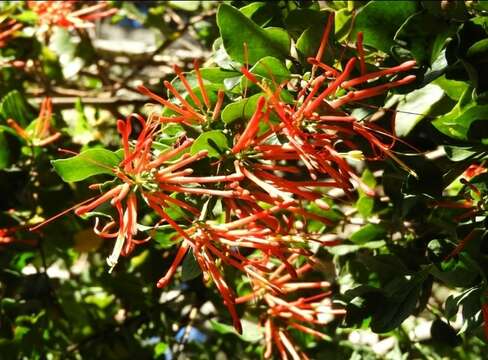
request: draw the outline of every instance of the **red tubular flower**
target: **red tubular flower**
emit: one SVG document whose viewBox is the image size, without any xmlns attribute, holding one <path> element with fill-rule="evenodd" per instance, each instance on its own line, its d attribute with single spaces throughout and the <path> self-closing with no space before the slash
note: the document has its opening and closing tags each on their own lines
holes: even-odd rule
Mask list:
<svg viewBox="0 0 488 360">
<path fill-rule="evenodd" d="M 323 55 L 326 49 L 326 48 L 331 30 L 333 28 L 334 24 L 334 12 L 331 12 L 329 15 L 321 40 L 320 45 L 315 58 L 316 63 L 321 63 L 322 61 Z M 316 72 L 315 71 L 315 68 L 316 64 L 312 69 L 312 73 Z M 334 71 L 334 76 L 338 74 Z"/>
<path fill-rule="evenodd" d="M 254 149 L 270 150 L 263 152 L 262 158 L 277 162 L 281 160 L 298 160 L 308 169 L 311 178 L 315 181 L 320 177 L 329 177 L 347 193 L 352 189 L 351 180 L 359 185 L 369 194 L 375 194 L 357 176 L 346 161 L 344 153 L 336 150 L 337 144 L 349 147 L 351 153 L 358 153 L 353 137 L 359 135 L 369 142 L 375 155 L 374 159 L 379 159 L 386 155 L 396 162 L 413 176 L 417 175 L 390 150 L 397 138 L 371 125 L 360 123 L 341 108 L 353 102 L 380 95 L 390 89 L 408 84 L 415 80 L 415 76 L 409 75 L 398 80 L 367 88 L 364 85 L 367 81 L 407 71 L 415 66 L 415 61 L 409 61 L 394 67 L 366 74 L 362 34 L 358 34 L 357 49 L 359 53 L 361 76 L 348 80 L 354 72 L 356 58 L 349 59 L 342 72 L 322 62 L 333 18 L 331 14 L 325 29 L 317 55 L 308 61 L 313 64 L 312 79 L 299 91 L 296 103 L 292 106 L 282 101 L 279 96 L 279 89 L 274 93 L 264 84 L 260 84 L 254 75 L 245 68 L 240 69 L 244 75 L 259 86 L 267 96 L 268 111 L 274 111 L 281 121 L 281 125 L 272 127 L 267 136 L 279 136 L 288 140 L 286 144 L 269 146 L 262 144 L 263 138 L 250 139 L 246 137 L 236 145 L 234 152 L 242 151 L 245 146 Z M 361 89 L 353 90 L 338 98 L 334 95 L 341 89 L 348 89 L 362 85 Z M 394 139 L 391 145 L 387 145 L 378 139 L 378 134 Z M 322 69 L 325 73 L 315 78 L 315 69 Z M 248 122 L 248 129 L 252 129 L 252 122 Z M 256 116 L 261 114 L 257 111 Z"/>
<path fill-rule="evenodd" d="M 317 261 L 308 245 L 331 246 L 339 244 L 340 238 L 327 239 L 321 232 L 311 233 L 318 221 L 322 228 L 337 225 L 315 209 L 328 210 L 327 189 L 342 189 L 349 197 L 355 186 L 360 186 L 368 195 L 374 195 L 374 191 L 361 182 L 349 160 L 366 158 L 355 143 L 358 137 L 366 140 L 372 153 L 369 159 L 377 159 L 388 156 L 409 170 L 392 151 L 397 138 L 373 124 L 359 121 L 347 111 L 354 102 L 382 94 L 390 89 L 410 83 L 415 78 L 412 74 L 391 82 L 380 83 L 375 80 L 410 70 L 416 62 L 407 62 L 396 67 L 367 73 L 361 33 L 358 37 L 359 76 L 356 57 L 350 58 L 341 69 L 341 64 L 326 65 L 323 60 L 329 36 L 333 28 L 333 13 L 325 27 L 317 55 L 309 61 L 312 65 L 311 81 L 302 88 L 297 88 L 297 99 L 291 104 L 280 97 L 283 83 L 272 88 L 249 71 L 246 63 L 241 72 L 263 91 L 253 114 L 239 134 L 231 133 L 236 127 L 228 125 L 223 134 L 234 134 L 232 149 L 222 155 L 209 171 L 202 171 L 200 166 L 192 166 L 206 158 L 209 152 L 191 150 L 192 138 L 179 141 L 170 149 L 160 152 L 153 146 L 167 123 L 179 123 L 196 131 L 212 127 L 212 121 L 217 120 L 224 101 L 224 93 L 220 91 L 215 99 L 206 88 L 198 63 L 194 63 L 195 77 L 193 85 L 176 65 L 175 71 L 180 87 L 165 80 L 164 85 L 172 99 L 166 99 L 141 86 L 141 92 L 164 106 L 169 114 L 152 114 L 147 120 L 135 114 L 117 122 L 124 157 L 113 171 L 115 178 L 113 187 L 75 209 L 78 215 L 83 215 L 108 202 L 116 209 L 116 219 L 102 224 L 96 219 L 95 232 L 103 237 L 116 239 L 113 251 L 108 260 L 111 267 L 115 266 L 120 255 L 126 255 L 147 239 L 137 240 L 140 204 L 144 203 L 160 217 L 153 229 L 165 223 L 176 231 L 172 238 L 179 247 L 168 270 L 157 284 L 158 288 L 167 286 L 190 249 L 206 279 L 215 284 L 232 318 L 234 326 L 241 333 L 241 322 L 236 310 L 236 304 L 258 301 L 268 308 L 261 321 L 265 329 L 266 358 L 272 357 L 275 348 L 282 358 L 307 358 L 293 343 L 293 333 L 299 331 L 321 338 L 326 338 L 319 327 L 327 324 L 336 315 L 343 315 L 345 310 L 333 308 L 330 298 L 330 284 L 310 276 Z M 225 276 L 225 268 L 238 269 L 251 282 L 251 293 L 238 298 Z M 207 218 L 215 196 L 225 207 L 219 224 Z M 173 196 L 177 194 L 197 195 L 199 200 L 206 201 L 201 210 L 195 205 Z M 190 215 L 175 220 L 167 211 L 169 206 L 177 206 Z M 132 120 L 140 122 L 139 136 L 134 139 Z M 185 89 L 185 94 L 178 92 L 181 87 Z"/>
<path fill-rule="evenodd" d="M 487 170 L 484 166 L 475 164 L 473 164 L 468 167 L 463 174 L 463 178 L 464 177 L 469 180 L 481 174 L 486 172 Z"/>
<path fill-rule="evenodd" d="M 138 231 L 137 217 L 138 205 L 138 195 L 163 219 L 158 223 L 166 222 L 185 238 L 187 238 L 180 225 L 166 213 L 166 208 L 170 205 L 175 205 L 191 213 L 195 216 L 200 216 L 200 210 L 185 202 L 170 196 L 172 192 L 224 197 L 244 197 L 249 196 L 245 190 L 233 190 L 209 189 L 198 185 L 210 183 L 216 184 L 220 183 L 235 182 L 243 179 L 244 175 L 238 172 L 234 174 L 218 176 L 190 176 L 193 171 L 189 166 L 207 156 L 207 151 L 201 151 L 193 155 L 184 152 L 192 145 L 194 139 L 187 139 L 180 144 L 173 148 L 158 154 L 152 148 L 153 141 L 160 129 L 159 116 L 155 114 L 151 115 L 147 121 L 137 114 L 132 114 L 124 121 L 119 119 L 117 127 L 122 139 L 124 158 L 112 172 L 122 182 L 88 203 L 76 208 L 75 213 L 79 215 L 83 215 L 108 202 L 115 208 L 118 215 L 118 220 L 113 220 L 101 226 L 97 218 L 94 230 L 99 236 L 109 238 L 116 238 L 114 249 L 108 260 L 109 265 L 113 268 L 117 262 L 120 255 L 128 255 L 136 245 L 149 239 L 138 240 L 134 238 Z M 141 130 L 135 142 L 129 140 L 132 133 L 132 118 L 141 124 Z"/>
<path fill-rule="evenodd" d="M 13 230 L 10 228 L 0 228 L 0 244 L 7 244 L 15 242 L 15 236 L 12 234 L 15 233 L 15 229 Z"/>
<path fill-rule="evenodd" d="M 11 226 L 13 227 L 1 228 L 0 229 L 0 246 L 3 245 L 18 244 L 20 243 L 28 245 L 33 246 L 37 245 L 37 240 L 33 239 L 24 239 L 20 238 L 16 235 L 19 231 L 20 230 L 26 228 L 23 226 Z"/>
<path fill-rule="evenodd" d="M 245 148 L 247 148 L 257 133 L 259 129 L 259 124 L 264 114 L 262 110 L 265 104 L 265 97 L 260 97 L 257 103 L 256 110 L 239 139 L 232 149 L 232 153 L 236 154 Z"/>
<path fill-rule="evenodd" d="M 5 21 L 5 23 L 1 23 L 0 26 L 0 48 L 4 47 L 13 35 L 24 26 L 13 19 L 10 19 L 10 20 Z"/>
<path fill-rule="evenodd" d="M 99 229 L 99 219 L 96 220 L 95 231 L 100 237 L 117 238 L 113 252 L 107 260 L 112 269 L 115 265 L 120 255 L 127 255 L 133 250 L 135 246 L 150 239 L 137 240 L 133 237 L 138 233 L 137 217 L 138 207 L 137 192 L 151 206 L 157 203 L 158 209 L 165 214 L 163 208 L 171 203 L 198 215 L 200 211 L 184 202 L 173 198 L 158 190 L 158 169 L 163 169 L 168 177 L 189 174 L 189 169 L 180 169 L 205 155 L 201 154 L 189 160 L 186 155 L 180 156 L 180 161 L 168 166 L 164 167 L 168 161 L 172 161 L 192 144 L 193 140 L 188 139 L 178 146 L 157 155 L 152 150 L 153 139 L 159 128 L 157 116 L 151 116 L 147 122 L 140 116 L 132 113 L 125 121 L 119 120 L 117 126 L 122 138 L 124 157 L 116 169 L 113 169 L 114 173 L 122 182 L 87 204 L 77 207 L 75 214 L 82 215 L 109 201 L 116 210 L 118 215 L 118 221 L 110 221 Z M 141 131 L 134 145 L 131 145 L 130 136 L 132 132 L 132 117 L 141 123 Z M 171 220 L 167 222 L 178 228 Z M 118 231 L 111 230 L 118 225 Z"/>
<path fill-rule="evenodd" d="M 356 46 L 360 61 L 360 63 L 361 75 L 362 75 L 366 74 L 366 70 L 365 57 L 363 45 L 363 33 L 358 31 L 357 35 Z"/>
<path fill-rule="evenodd" d="M 75 10 L 75 6 L 78 1 L 27 1 L 28 7 L 38 14 L 39 23 L 50 27 L 53 26 L 58 26 L 68 28 L 85 28 L 94 26 L 91 22 L 102 18 L 112 16 L 117 12 L 117 8 L 110 8 L 109 2 L 103 1 L 96 2 L 94 5 Z"/>
<path fill-rule="evenodd" d="M 416 64 L 416 60 L 411 60 L 403 63 L 397 66 L 393 67 L 367 74 L 363 74 L 359 77 L 350 80 L 343 83 L 341 87 L 345 89 L 359 85 L 367 81 L 372 79 L 379 78 L 386 75 L 396 74 L 400 72 L 404 72 L 412 69 Z"/>
<path fill-rule="evenodd" d="M 199 90 L 202 100 L 196 95 L 182 71 L 175 64 L 174 69 L 177 76 L 183 85 L 189 96 L 188 100 L 181 95 L 170 82 L 164 80 L 163 84 L 172 95 L 178 100 L 179 104 L 172 102 L 157 95 L 142 85 L 137 88 L 140 92 L 161 104 L 176 114 L 168 117 L 160 116 L 160 122 L 170 122 L 183 123 L 190 126 L 197 124 L 202 124 L 211 121 L 216 120 L 220 112 L 224 97 L 224 92 L 219 91 L 217 95 L 217 100 L 212 110 L 211 107 L 212 105 L 197 62 L 195 59 L 194 64 L 194 68 Z M 190 98 L 194 104 L 193 106 L 190 102 Z"/>
<path fill-rule="evenodd" d="M 346 312 L 341 309 L 334 309 L 329 298 L 331 292 L 328 290 L 331 284 L 325 281 L 299 281 L 288 274 L 282 274 L 286 267 L 284 262 L 279 266 L 269 264 L 267 273 L 263 273 L 263 277 L 267 277 L 267 281 L 280 288 L 281 295 L 271 292 L 267 286 L 263 286 L 261 282 L 252 279 L 253 291 L 249 294 L 237 298 L 235 303 L 240 303 L 261 301 L 269 309 L 261 316 L 261 322 L 264 326 L 265 358 L 272 358 L 274 346 L 282 359 L 288 359 L 288 354 L 294 359 L 307 359 L 306 355 L 294 344 L 292 334 L 288 329 L 293 329 L 324 339 L 329 337 L 313 327 L 317 325 L 324 325 L 328 323 L 337 315 L 342 315 Z M 312 264 L 318 263 L 314 257 L 309 258 L 311 262 L 300 266 L 297 264 L 300 259 L 299 254 L 293 254 L 287 259 L 286 263 L 296 266 L 296 277 L 303 277 L 313 270 Z M 306 297 L 294 295 L 296 291 L 317 292 Z"/>
<path fill-rule="evenodd" d="M 349 92 L 349 93 L 338 99 L 331 102 L 330 105 L 334 110 L 350 102 L 364 99 L 372 97 L 379 95 L 383 93 L 387 90 L 396 87 L 406 85 L 415 81 L 416 77 L 413 75 L 409 75 L 402 79 L 367 89 Z"/>
<path fill-rule="evenodd" d="M 304 112 L 305 116 L 309 116 L 321 103 L 323 103 L 324 99 L 333 93 L 349 76 L 356 62 L 356 58 L 352 57 L 348 62 L 343 72 L 332 82 L 328 86 L 322 93 L 318 96 L 306 107 Z"/>
<path fill-rule="evenodd" d="M 61 136 L 61 132 L 56 132 L 52 133 L 51 125 L 52 115 L 52 103 L 50 98 L 46 97 L 42 101 L 38 117 L 35 121 L 35 126 L 30 130 L 23 129 L 14 119 L 7 119 L 7 124 L 21 137 L 28 142 L 35 146 L 45 146 L 58 140 Z"/>
<path fill-rule="evenodd" d="M 202 271 L 213 280 L 222 296 L 232 318 L 237 331 L 241 332 L 240 320 L 235 310 L 235 294 L 224 280 L 224 276 L 215 263 L 217 258 L 224 264 L 235 268 L 257 283 L 271 294 L 278 295 L 295 291 L 299 289 L 313 289 L 326 283 L 281 284 L 280 281 L 297 277 L 297 272 L 288 261 L 289 254 L 300 254 L 310 256 L 309 252 L 302 247 L 303 243 L 299 236 L 278 235 L 266 226 L 266 220 L 276 218 L 276 212 L 291 209 L 292 203 L 285 203 L 224 224 L 196 223 L 187 231 L 178 226 L 177 233 L 182 243 L 168 271 L 158 282 L 158 287 L 164 287 L 168 284 L 190 248 Z M 284 266 L 280 273 L 285 269 L 289 271 L 288 277 L 282 276 L 277 283 L 268 280 L 265 275 L 270 272 L 269 267 L 271 259 L 278 259 Z M 244 257 L 240 252 L 246 249 L 255 251 L 251 257 Z M 164 218 L 168 217 L 160 210 L 156 210 Z M 304 270 L 299 268 L 298 272 Z"/>
</svg>

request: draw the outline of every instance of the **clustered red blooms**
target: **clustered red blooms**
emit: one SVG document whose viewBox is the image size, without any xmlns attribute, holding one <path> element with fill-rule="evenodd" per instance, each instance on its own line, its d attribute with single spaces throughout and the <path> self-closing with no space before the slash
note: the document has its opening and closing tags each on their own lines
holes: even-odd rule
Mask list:
<svg viewBox="0 0 488 360">
<path fill-rule="evenodd" d="M 313 280 L 313 273 L 317 273 L 319 261 L 314 256 L 313 247 L 335 246 L 339 241 L 327 241 L 324 232 L 337 224 L 324 214 L 331 207 L 327 193 L 332 189 L 340 189 L 349 197 L 357 186 L 372 196 L 374 191 L 361 182 L 349 160 L 390 158 L 409 170 L 391 151 L 396 138 L 374 124 L 358 120 L 349 113 L 357 101 L 380 95 L 392 88 L 408 84 L 416 78 L 411 75 L 368 88 L 369 83 L 386 76 L 399 74 L 413 68 L 416 62 L 409 61 L 392 68 L 367 73 L 362 35 L 358 35 L 359 72 L 356 57 L 351 58 L 342 69 L 321 62 L 333 22 L 332 16 L 326 27 L 317 56 L 308 60 L 312 65 L 312 76 L 305 86 L 298 88 L 286 83 L 275 86 L 260 80 L 244 66 L 241 72 L 262 91 L 253 114 L 243 128 L 229 123 L 225 132 L 233 144 L 217 161 L 208 158 L 208 150 L 193 150 L 194 139 L 183 136 L 167 149 L 155 146 L 169 124 L 178 124 L 196 134 L 218 122 L 225 97 L 224 91 L 213 92 L 208 89 L 196 62 L 195 67 L 196 88 L 176 66 L 177 77 L 186 94 L 179 93 L 174 84 L 163 82 L 173 99 L 166 99 L 141 86 L 140 91 L 165 107 L 164 115 L 154 111 L 147 119 L 135 114 L 117 122 L 117 127 L 122 139 L 123 159 L 113 170 L 116 180 L 109 183 L 91 185 L 102 193 L 75 209 L 77 215 L 87 215 L 102 204 L 109 203 L 115 210 L 115 217 L 103 224 L 96 217 L 95 232 L 102 237 L 115 239 L 114 250 L 107 260 L 112 269 L 120 257 L 130 254 L 138 244 L 147 242 L 151 237 L 140 238 L 141 229 L 149 228 L 140 225 L 140 212 L 152 209 L 159 217 L 152 229 L 170 226 L 175 231 L 171 238 L 179 248 L 168 271 L 156 284 L 162 288 L 169 283 L 185 256 L 193 256 L 200 267 L 206 281 L 213 282 L 219 291 L 238 332 L 243 331 L 235 304 L 244 303 L 257 304 L 266 308 L 261 317 L 265 335 L 266 357 L 272 357 L 273 344 L 282 358 L 307 358 L 293 342 L 293 331 L 299 331 L 323 338 L 324 325 L 345 311 L 333 307 L 328 282 Z M 248 295 L 238 296 L 226 277 L 227 268 L 238 269 L 249 281 L 250 286 Z M 174 219 L 167 210 L 178 206 L 185 215 Z M 285 87 L 295 98 L 293 102 L 283 100 L 280 95 Z M 370 146 L 364 155 L 357 143 L 359 137 Z M 216 215 L 211 212 L 217 201 L 221 203 L 223 212 Z M 138 135 L 133 131 L 137 123 Z"/>
<path fill-rule="evenodd" d="M 314 327 L 327 325 L 337 315 L 344 315 L 345 311 L 341 309 L 333 309 L 330 297 L 331 293 L 329 289 L 331 284 L 326 281 L 297 281 L 297 277 L 302 277 L 313 271 L 315 265 L 320 265 L 320 261 L 312 256 L 308 257 L 308 262 L 300 264 L 299 254 L 295 253 L 289 256 L 286 261 L 278 265 L 274 264 L 263 271 L 258 270 L 260 277 L 251 278 L 252 292 L 236 299 L 236 304 L 261 301 L 267 310 L 259 317 L 264 328 L 265 348 L 264 358 L 272 358 L 274 343 L 282 359 L 288 359 L 287 351 L 293 359 L 309 359 L 294 343 L 288 329 L 293 329 L 327 340 L 327 336 Z M 293 266 L 294 274 L 287 271 L 287 266 Z M 304 291 L 307 295 L 303 296 Z"/>
<path fill-rule="evenodd" d="M 47 97 L 42 100 L 39 114 L 37 118 L 34 122 L 33 126 L 28 126 L 28 128 L 24 129 L 13 119 L 7 119 L 7 124 L 23 139 L 29 144 L 35 146 L 45 146 L 56 141 L 61 137 L 61 133 L 53 130 L 51 126 L 52 116 L 52 103 L 51 98 Z"/>
<path fill-rule="evenodd" d="M 92 22 L 105 17 L 111 16 L 117 12 L 117 9 L 113 8 L 109 8 L 109 4 L 105 1 L 100 1 L 92 5 L 76 10 L 77 3 L 84 3 L 83 1 L 28 1 L 27 4 L 30 9 L 37 13 L 39 23 L 48 26 L 58 26 L 66 28 L 84 28 L 93 26 Z M 93 4 L 92 1 L 86 3 Z"/>
</svg>

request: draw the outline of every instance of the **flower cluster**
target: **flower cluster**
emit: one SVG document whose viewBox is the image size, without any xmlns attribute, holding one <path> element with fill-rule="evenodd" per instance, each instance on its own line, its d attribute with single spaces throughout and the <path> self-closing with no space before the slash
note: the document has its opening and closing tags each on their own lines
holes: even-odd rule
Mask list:
<svg viewBox="0 0 488 360">
<path fill-rule="evenodd" d="M 269 264 L 264 272 L 260 273 L 261 278 L 251 279 L 252 287 L 251 292 L 236 299 L 236 303 L 243 303 L 250 302 L 263 305 L 267 310 L 261 314 L 261 323 L 264 327 L 265 349 L 264 358 L 271 358 L 274 345 L 283 359 L 288 358 L 287 353 L 294 359 L 307 359 L 308 357 L 295 345 L 289 329 L 309 334 L 321 339 L 328 339 L 327 335 L 314 328 L 325 325 L 333 320 L 335 316 L 345 314 L 344 309 L 334 309 L 330 297 L 330 282 L 320 280 L 306 281 L 301 280 L 319 267 L 320 261 L 312 256 L 305 264 L 300 264 L 299 255 L 295 253 L 289 256 L 286 261 L 278 265 L 274 264 Z M 294 269 L 292 273 L 285 273 L 290 265 Z"/>
<path fill-rule="evenodd" d="M 123 159 L 112 170 L 115 178 L 113 182 L 91 185 L 101 193 L 75 209 L 77 215 L 87 215 L 102 205 L 110 204 L 116 214 L 104 223 L 96 217 L 95 232 L 102 237 L 115 239 L 114 249 L 108 260 L 111 270 L 117 264 L 119 257 L 129 255 L 137 245 L 150 241 L 151 235 L 139 236 L 149 229 L 172 228 L 171 239 L 178 248 L 167 272 L 157 283 L 158 287 L 166 287 L 186 256 L 193 256 L 202 271 L 204 279 L 215 284 L 232 318 L 236 331 L 243 331 L 235 304 L 256 303 L 265 308 L 261 320 L 265 335 L 266 357 L 270 358 L 275 347 L 282 358 L 306 358 L 292 340 L 294 330 L 321 337 L 324 326 L 344 310 L 335 308 L 330 299 L 329 283 L 308 277 L 320 261 L 313 256 L 317 248 L 338 245 L 338 240 L 330 241 L 323 235 L 333 229 L 337 220 L 327 215 L 332 205 L 330 192 L 335 189 L 349 199 L 357 188 L 371 196 L 376 194 L 356 174 L 354 160 L 390 158 L 406 170 L 413 173 L 394 153 L 395 136 L 371 122 L 355 118 L 350 112 L 363 100 L 384 94 L 390 89 L 408 84 L 415 80 L 414 75 L 400 76 L 415 66 L 414 60 L 390 68 L 368 72 L 360 33 L 357 42 L 358 57 L 353 57 L 342 66 L 339 62 L 331 65 L 322 62 L 332 24 L 330 18 L 316 56 L 308 60 L 312 69 L 307 81 L 278 84 L 261 79 L 246 66 L 242 66 L 243 79 L 253 85 L 258 97 L 253 115 L 246 121 L 224 124 L 220 119 L 222 106 L 230 100 L 222 89 L 208 88 L 196 62 L 192 81 L 177 67 L 175 83 L 163 82 L 171 98 L 163 98 L 141 85 L 140 91 L 164 106 L 164 112 L 153 111 L 147 119 L 135 113 L 117 123 L 123 146 Z M 249 281 L 251 291 L 239 296 L 226 275 L 228 268 L 239 270 Z M 200 139 L 189 138 L 210 129 L 219 132 L 232 146 L 218 145 L 209 137 L 207 150 L 194 146 Z M 159 141 L 168 125 L 177 125 L 186 131 L 170 147 L 162 148 Z M 159 217 L 155 223 L 142 222 L 141 212 L 153 211 Z M 168 209 L 177 207 L 184 216 L 173 217 Z M 218 160 L 209 156 L 210 150 L 219 152 Z M 212 210 L 217 201 L 223 210 L 219 213 Z M 295 96 L 291 99 L 283 100 L 284 91 Z M 384 77 L 397 76 L 392 80 Z"/>
<path fill-rule="evenodd" d="M 117 9 L 113 8 L 109 8 L 109 4 L 104 1 L 97 2 L 88 6 L 80 9 L 76 9 L 77 3 L 84 3 L 81 1 L 28 1 L 28 7 L 37 13 L 39 23 L 48 27 L 54 26 L 58 26 L 66 28 L 84 28 L 93 26 L 92 22 L 105 17 L 111 16 L 117 12 Z"/>
</svg>

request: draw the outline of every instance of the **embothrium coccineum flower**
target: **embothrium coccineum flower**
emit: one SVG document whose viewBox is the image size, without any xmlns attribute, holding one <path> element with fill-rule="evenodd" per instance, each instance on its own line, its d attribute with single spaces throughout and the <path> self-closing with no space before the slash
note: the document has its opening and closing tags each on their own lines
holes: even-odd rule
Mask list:
<svg viewBox="0 0 488 360">
<path fill-rule="evenodd" d="M 344 315 L 346 310 L 334 308 L 331 299 L 330 282 L 318 280 L 307 280 L 306 277 L 312 273 L 315 266 L 319 265 L 319 260 L 313 257 L 308 257 L 308 262 L 302 263 L 299 254 L 292 254 L 280 266 L 270 263 L 266 272 L 262 273 L 262 277 L 265 277 L 268 284 L 273 284 L 273 288 L 258 279 L 251 279 L 252 292 L 236 299 L 237 304 L 245 303 L 258 305 L 263 304 L 267 309 L 261 316 L 261 323 L 264 328 L 265 358 L 272 358 L 274 347 L 282 359 L 289 359 L 288 354 L 293 359 L 308 359 L 305 353 L 294 343 L 292 330 L 299 331 L 325 340 L 328 336 L 316 328 L 322 328 L 337 316 Z M 294 267 L 295 276 L 289 273 L 284 273 L 290 264 Z M 308 294 L 305 296 L 301 295 L 304 290 Z M 274 287 L 279 289 L 279 293 L 275 291 Z"/>
<path fill-rule="evenodd" d="M 95 228 L 96 233 L 102 237 L 116 238 L 116 243 L 112 254 L 107 260 L 112 269 L 117 262 L 120 255 L 128 255 L 136 245 L 149 239 L 137 240 L 133 237 L 138 233 L 138 203 L 141 199 L 161 217 L 160 224 L 165 222 L 181 233 L 181 227 L 167 214 L 166 209 L 170 204 L 181 208 L 196 216 L 200 216 L 200 210 L 189 204 L 170 195 L 175 192 L 199 195 L 228 197 L 245 196 L 245 191 L 211 189 L 201 185 L 239 180 L 243 175 L 235 174 L 227 176 L 190 176 L 194 172 L 189 166 L 207 156 L 207 150 L 200 151 L 192 155 L 186 152 L 194 140 L 189 138 L 169 149 L 157 154 L 152 147 L 154 139 L 161 130 L 159 116 L 155 114 L 151 115 L 147 121 L 139 115 L 133 113 L 124 121 L 119 119 L 117 126 L 122 139 L 124 158 L 113 171 L 120 183 L 88 203 L 78 207 L 74 212 L 78 215 L 83 215 L 108 202 L 117 210 L 118 221 L 111 221 L 100 227 L 98 219 Z M 136 140 L 132 142 L 130 138 L 133 129 L 132 122 L 133 118 L 140 123 L 141 130 Z M 93 184 L 92 189 L 101 188 L 99 184 Z"/>
<path fill-rule="evenodd" d="M 372 124 L 358 121 L 348 111 L 358 101 L 381 95 L 390 89 L 408 84 L 416 78 L 412 75 L 377 85 L 369 86 L 375 79 L 403 73 L 413 68 L 416 63 L 411 61 L 392 68 L 367 73 L 361 34 L 357 42 L 358 58 L 352 57 L 341 70 L 321 62 L 332 23 L 328 22 L 317 55 L 309 60 L 312 65 L 312 78 L 304 87 L 296 89 L 294 102 L 283 102 L 279 93 L 288 84 L 281 84 L 272 89 L 243 66 L 242 73 L 252 82 L 260 87 L 263 93 L 259 99 L 254 113 L 242 130 L 230 129 L 234 142 L 230 150 L 221 156 L 209 173 L 193 175 L 195 163 L 207 157 L 207 151 L 187 152 L 194 140 L 185 139 L 163 152 L 154 151 L 153 144 L 161 130 L 161 125 L 176 123 L 197 132 L 212 126 L 212 122 L 218 119 L 225 95 L 221 91 L 211 100 L 200 70 L 195 62 L 196 88 L 192 88 L 186 76 L 175 66 L 175 72 L 186 94 L 180 93 L 171 82 L 163 82 L 173 99 L 166 99 L 141 86 L 139 91 L 166 107 L 164 114 L 152 113 L 147 120 L 137 114 L 117 123 L 125 157 L 113 171 L 116 178 L 115 186 L 76 209 L 77 215 L 83 215 L 108 202 L 116 209 L 118 218 L 103 225 L 97 219 L 95 231 L 103 237 L 117 238 L 114 250 L 108 261 L 112 269 L 120 255 L 127 255 L 140 243 L 148 239 L 137 240 L 139 211 L 143 203 L 161 217 L 155 227 L 165 223 L 170 225 L 177 234 L 172 237 L 178 250 L 167 272 L 158 282 L 159 287 L 167 286 L 190 248 L 206 279 L 213 281 L 220 293 L 238 331 L 242 328 L 235 304 L 258 300 L 268 308 L 263 319 L 266 337 L 266 358 L 271 356 L 275 346 L 282 358 L 304 358 L 304 354 L 293 345 L 291 328 L 321 337 L 326 336 L 314 327 L 326 324 L 325 316 L 342 314 L 343 310 L 332 309 L 326 282 L 301 279 L 311 271 L 314 260 L 308 246 L 312 242 L 329 245 L 320 240 L 321 233 L 310 234 L 306 223 L 310 220 L 322 222 L 326 227 L 336 225 L 333 221 L 310 210 L 307 206 L 313 203 L 323 209 L 328 209 L 324 189 L 342 189 L 348 196 L 357 184 L 370 194 L 375 193 L 361 182 L 347 158 L 365 158 L 355 142 L 359 136 L 370 144 L 373 158 L 389 157 L 401 164 L 391 149 L 397 139 Z M 225 205 L 224 214 L 218 221 L 207 220 L 207 211 L 172 196 L 173 192 L 196 195 L 208 201 L 217 197 Z M 250 280 L 253 288 L 251 294 L 238 298 L 224 276 L 226 267 L 238 269 Z M 174 220 L 166 211 L 171 203 L 192 214 L 192 219 Z M 131 140 L 133 119 L 139 121 L 141 130 L 136 140 Z M 317 290 L 317 294 L 299 297 L 302 290 Z M 297 261 L 302 256 L 311 260 L 304 264 Z M 392 139 L 390 144 L 383 142 L 384 137 Z M 359 76 L 356 66 L 359 60 Z"/>
<path fill-rule="evenodd" d="M 119 179 L 120 183 L 88 203 L 76 208 L 75 213 L 81 216 L 108 202 L 116 209 L 118 220 L 114 220 L 107 223 L 100 228 L 98 218 L 95 225 L 95 231 L 99 236 L 107 238 L 116 238 L 116 242 L 112 253 L 107 260 L 108 264 L 112 268 L 117 264 L 119 256 L 129 254 L 137 244 L 147 241 L 148 239 L 137 240 L 133 237 L 138 233 L 138 193 L 147 201 L 151 193 L 158 189 L 155 180 L 157 168 L 172 158 L 179 155 L 191 144 L 190 140 L 155 157 L 152 148 L 153 137 L 158 130 L 158 124 L 151 116 L 148 121 L 136 114 L 132 114 L 124 121 L 119 119 L 117 126 L 122 139 L 124 157 L 116 169 L 112 169 L 115 175 Z M 141 130 L 133 146 L 129 138 L 132 133 L 132 117 L 141 124 Z M 162 194 L 164 201 L 175 202 L 181 207 L 182 203 L 177 200 Z M 101 184 L 93 184 L 92 189 L 101 188 Z M 195 161 L 204 155 L 200 154 L 191 160 Z M 179 170 L 178 166 L 174 166 L 173 170 Z M 176 174 L 180 175 L 181 171 Z"/>
<path fill-rule="evenodd" d="M 160 116 L 159 121 L 163 123 L 181 123 L 187 125 L 202 125 L 218 119 L 224 98 L 224 91 L 218 91 L 216 100 L 214 105 L 210 99 L 209 92 L 206 88 L 204 82 L 197 60 L 194 60 L 193 64 L 198 87 L 198 93 L 195 92 L 190 83 L 179 67 L 175 65 L 174 70 L 178 78 L 188 95 L 188 99 L 181 95 L 173 85 L 169 81 L 164 81 L 164 85 L 168 91 L 172 94 L 177 101 L 176 103 L 157 95 L 142 85 L 138 87 L 139 91 L 144 94 L 163 105 L 169 110 L 175 114 L 170 116 Z"/>
<path fill-rule="evenodd" d="M 93 26 L 92 22 L 99 19 L 113 15 L 117 12 L 117 8 L 110 8 L 109 2 L 103 1 L 94 2 L 74 1 L 28 1 L 27 3 L 29 8 L 38 14 L 38 20 L 41 25 L 45 25 L 49 27 L 54 26 L 58 26 L 66 28 L 85 28 Z M 76 4 L 82 4 L 87 3 L 91 5 L 76 10 Z"/>
<path fill-rule="evenodd" d="M 39 114 L 36 120 L 28 128 L 24 129 L 13 119 L 7 119 L 7 124 L 22 138 L 27 142 L 35 146 L 45 146 L 56 141 L 61 137 L 61 133 L 53 130 L 51 125 L 52 119 L 52 103 L 51 98 L 47 97 L 42 100 Z"/>
</svg>

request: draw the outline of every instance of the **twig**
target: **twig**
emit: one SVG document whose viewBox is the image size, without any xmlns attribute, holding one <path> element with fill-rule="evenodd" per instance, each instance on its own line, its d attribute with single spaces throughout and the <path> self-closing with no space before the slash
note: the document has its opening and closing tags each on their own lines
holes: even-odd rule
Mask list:
<svg viewBox="0 0 488 360">
<path fill-rule="evenodd" d="M 85 97 L 80 95 L 75 97 L 52 97 L 52 103 L 58 108 L 72 108 L 73 106 L 80 97 L 82 96 L 83 104 L 88 105 L 104 106 L 123 105 L 137 104 L 142 105 L 148 102 L 148 99 L 145 97 L 112 97 L 108 98 L 94 97 Z M 44 97 L 36 97 L 28 99 L 37 104 L 41 103 Z"/>
</svg>

